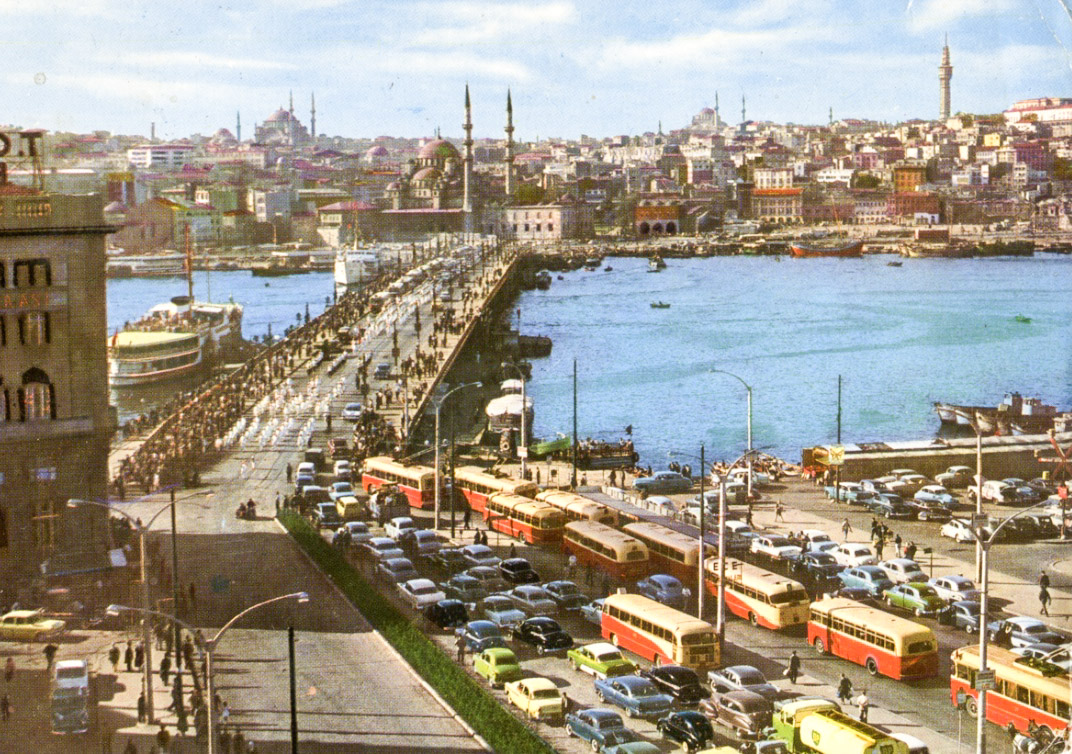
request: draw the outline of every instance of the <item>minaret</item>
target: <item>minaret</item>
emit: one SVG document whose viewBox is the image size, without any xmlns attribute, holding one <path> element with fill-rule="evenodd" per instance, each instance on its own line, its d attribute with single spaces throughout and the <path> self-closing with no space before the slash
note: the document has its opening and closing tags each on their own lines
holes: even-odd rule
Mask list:
<svg viewBox="0 0 1072 754">
<path fill-rule="evenodd" d="M 316 120 L 315 97 L 315 92 L 311 96 L 311 138 L 315 143 L 316 137 Z"/>
<path fill-rule="evenodd" d="M 718 93 L 716 89 L 715 96 L 715 102 L 714 111 L 715 117 L 714 124 L 717 129 L 720 123 L 719 108 L 719 102 Z"/>
<path fill-rule="evenodd" d="M 472 211 L 471 191 L 473 156 L 473 145 L 470 96 L 467 83 L 465 89 L 465 119 L 463 126 L 465 133 L 464 145 L 463 200 L 463 210 L 466 214 L 466 224 L 469 225 Z"/>
<path fill-rule="evenodd" d="M 289 97 L 289 115 L 290 117 L 288 123 L 288 142 L 292 147 L 295 143 L 295 130 L 294 125 L 295 121 L 294 110 L 293 93 L 291 89 Z"/>
<path fill-rule="evenodd" d="M 236 134 L 235 134 L 237 142 L 241 142 L 241 127 L 240 112 L 236 111 Z"/>
<path fill-rule="evenodd" d="M 506 145 L 504 161 L 506 169 L 505 182 L 505 193 L 508 198 L 512 198 L 515 192 L 513 169 L 514 156 L 513 151 L 514 146 L 513 137 L 514 127 L 512 121 L 512 102 L 510 90 L 508 88 L 507 105 L 506 103 L 507 121 L 505 129 L 506 135 Z"/>
<path fill-rule="evenodd" d="M 834 121 L 833 116 L 833 114 L 832 105 L 829 109 L 828 119 L 828 123 L 831 127 L 832 126 Z"/>
<path fill-rule="evenodd" d="M 948 43 L 948 35 L 946 35 L 945 43 L 942 54 L 941 63 L 939 67 L 940 93 L 940 120 L 946 120 L 951 116 L 950 95 L 950 82 L 953 72 L 953 67 L 950 61 L 950 53 Z"/>
</svg>

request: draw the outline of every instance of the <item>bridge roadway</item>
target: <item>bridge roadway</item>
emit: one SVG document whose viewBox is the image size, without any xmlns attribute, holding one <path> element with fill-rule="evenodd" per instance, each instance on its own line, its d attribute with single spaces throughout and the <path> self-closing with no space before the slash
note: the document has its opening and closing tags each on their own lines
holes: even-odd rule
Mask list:
<svg viewBox="0 0 1072 754">
<path fill-rule="evenodd" d="M 303 750 L 320 751 L 419 752 L 478 750 L 482 745 L 429 690 L 272 520 L 276 496 L 288 492 L 284 468 L 298 464 L 304 447 L 327 440 L 326 417 L 333 414 L 334 435 L 348 436 L 350 428 L 337 414 L 346 401 L 358 400 L 355 378 L 360 361 L 394 363 L 392 332 L 398 331 L 399 364 L 416 350 L 415 312 L 420 311 L 425 353 L 432 319 L 433 289 L 428 282 L 402 297 L 398 304 L 365 319 L 366 334 L 356 351 L 361 358 L 347 359 L 333 375 L 326 375 L 330 361 L 310 371 L 302 363 L 245 417 L 245 429 L 234 434 L 232 449 L 203 473 L 200 489 L 177 491 L 179 582 L 185 592 L 194 584 L 196 602 L 180 608 L 180 616 L 209 633 L 247 606 L 276 595 L 305 589 L 312 599 L 302 606 L 285 603 L 251 614 L 223 640 L 216 667 L 221 696 L 230 703 L 233 719 L 262 751 L 284 751 L 289 741 L 286 637 L 282 629 L 293 624 L 298 633 L 297 664 L 299 727 Z M 451 306 L 464 325 L 459 334 L 447 336 L 438 373 L 426 379 L 428 391 L 404 408 L 396 403 L 382 412 L 397 426 L 424 410 L 432 390 L 452 364 L 487 301 L 502 288 L 510 263 L 490 256 L 482 264 L 478 259 L 455 285 L 453 302 L 435 301 L 436 307 Z M 129 733 L 145 735 L 132 721 L 138 681 L 132 676 L 119 679 L 133 694 L 115 693 L 111 703 L 129 727 L 119 729 L 116 741 Z M 167 501 L 167 494 L 157 493 L 123 508 L 146 521 Z M 233 515 L 238 504 L 251 498 L 259 503 L 257 521 L 239 520 Z M 168 699 L 157 674 L 155 678 L 158 715 L 167 725 L 175 725 L 174 712 L 159 712 Z M 169 597 L 155 584 L 153 598 L 171 610 Z M 158 532 L 164 555 L 170 555 L 170 536 Z M 163 530 L 166 515 L 159 518 L 153 529 Z"/>
</svg>

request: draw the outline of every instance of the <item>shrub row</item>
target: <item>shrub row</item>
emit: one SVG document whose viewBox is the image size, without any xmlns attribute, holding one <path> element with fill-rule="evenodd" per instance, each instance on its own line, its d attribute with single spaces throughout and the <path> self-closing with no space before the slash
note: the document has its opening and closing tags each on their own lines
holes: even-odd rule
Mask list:
<svg viewBox="0 0 1072 754">
<path fill-rule="evenodd" d="M 281 511 L 278 518 L 294 539 L 367 619 L 402 656 L 495 751 L 542 754 L 552 751 L 551 747 L 501 706 L 499 702 L 452 661 L 412 623 L 410 619 L 368 584 L 342 554 L 325 541 L 306 519 L 291 511 Z"/>
</svg>

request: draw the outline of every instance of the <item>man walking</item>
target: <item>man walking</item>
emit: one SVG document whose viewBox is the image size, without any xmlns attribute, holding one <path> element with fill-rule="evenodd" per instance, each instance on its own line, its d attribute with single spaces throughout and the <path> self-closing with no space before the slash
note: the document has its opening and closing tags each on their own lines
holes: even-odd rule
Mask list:
<svg viewBox="0 0 1072 754">
<path fill-rule="evenodd" d="M 464 664 L 465 657 L 466 643 L 464 636 L 459 634 L 456 640 L 457 660 L 459 663 Z"/>
<path fill-rule="evenodd" d="M 784 508 L 781 501 L 776 501 L 775 506 L 775 514 L 774 521 L 784 521 L 783 512 L 784 514 Z"/>
<path fill-rule="evenodd" d="M 134 654 L 130 640 L 128 642 L 124 654 L 124 659 L 127 672 L 133 672 L 133 668 L 132 666 Z"/>
<path fill-rule="evenodd" d="M 856 702 L 859 712 L 859 721 L 866 723 L 868 720 L 868 712 L 870 704 L 869 700 L 866 694 L 866 689 L 857 698 Z"/>
<path fill-rule="evenodd" d="M 108 654 L 108 657 L 113 667 L 113 674 L 118 674 L 118 665 L 120 658 L 120 651 L 117 645 L 113 644 Z"/>
<path fill-rule="evenodd" d="M 843 672 L 838 685 L 837 696 L 839 700 L 846 705 L 850 703 L 852 692 L 852 682 Z"/>
<path fill-rule="evenodd" d="M 791 684 L 796 684 L 799 675 L 801 662 L 796 650 L 793 650 L 789 659 L 787 674 L 790 680 Z"/>
<path fill-rule="evenodd" d="M 171 668 L 171 660 L 169 655 L 165 654 L 161 660 L 159 666 L 159 672 L 162 683 L 165 687 L 169 685 L 170 672 Z"/>
<path fill-rule="evenodd" d="M 846 517 L 844 520 L 841 528 L 843 532 L 844 536 L 844 540 L 847 541 L 849 535 L 853 530 L 848 518 Z"/>
<path fill-rule="evenodd" d="M 1039 596 L 1040 606 L 1040 611 L 1041 615 L 1049 616 L 1048 606 L 1051 601 L 1051 596 L 1046 586 L 1040 586 Z"/>
</svg>

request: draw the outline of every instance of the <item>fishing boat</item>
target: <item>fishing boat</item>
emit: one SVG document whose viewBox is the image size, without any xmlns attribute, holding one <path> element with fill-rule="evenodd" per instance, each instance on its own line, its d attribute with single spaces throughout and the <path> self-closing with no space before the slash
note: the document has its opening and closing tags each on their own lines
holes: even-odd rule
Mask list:
<svg viewBox="0 0 1072 754">
<path fill-rule="evenodd" d="M 670 308 L 671 304 L 666 302 L 660 301 L 655 302 L 651 302 L 650 307 L 654 309 L 665 309 Z"/>
<path fill-rule="evenodd" d="M 1015 315 L 1015 322 L 1021 323 L 1028 324 L 1032 322 L 1032 318 L 1025 315 Z"/>
<path fill-rule="evenodd" d="M 648 259 L 649 267 L 649 272 L 658 272 L 666 268 L 666 264 L 659 254 L 654 254 Z"/>
<path fill-rule="evenodd" d="M 1019 392 L 1007 393 L 1001 403 L 996 406 L 983 406 L 961 405 L 936 402 L 934 406 L 942 424 L 969 426 L 974 425 L 981 434 L 1033 434 L 1044 433 L 1053 427 L 1059 413 L 1055 406 L 1046 404 L 1036 398 L 1024 398 Z"/>
<path fill-rule="evenodd" d="M 545 269 L 536 273 L 534 280 L 536 288 L 540 290 L 546 290 L 550 288 L 552 281 L 551 273 Z"/>
<path fill-rule="evenodd" d="M 594 271 L 598 270 L 602 262 L 602 259 L 598 257 L 589 257 L 584 261 L 584 266 L 587 271 Z"/>
<path fill-rule="evenodd" d="M 823 257 L 841 257 L 846 258 L 861 257 L 863 252 L 863 240 L 848 241 L 840 239 L 831 241 L 825 240 L 793 241 L 790 245 L 790 251 L 794 257 L 802 258 Z"/>
<path fill-rule="evenodd" d="M 892 267 L 900 267 L 904 264 L 900 261 L 889 261 L 888 263 L 887 261 L 887 266 Z"/>
</svg>

